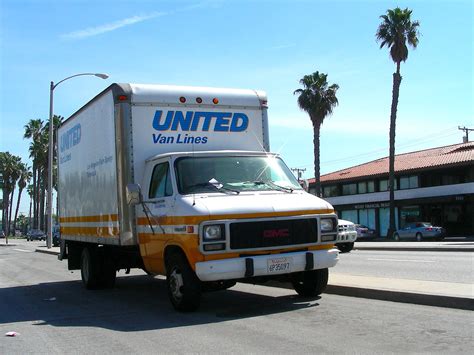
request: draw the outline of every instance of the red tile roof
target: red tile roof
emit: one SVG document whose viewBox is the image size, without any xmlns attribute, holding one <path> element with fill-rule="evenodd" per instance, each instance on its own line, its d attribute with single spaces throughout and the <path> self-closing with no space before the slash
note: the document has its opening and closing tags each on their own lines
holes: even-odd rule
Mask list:
<svg viewBox="0 0 474 355">
<path fill-rule="evenodd" d="M 474 142 L 468 142 L 466 143 L 458 144 L 396 155 L 395 160 L 395 172 L 407 172 L 440 167 L 456 165 L 463 165 L 474 164 Z M 388 174 L 389 166 L 389 159 L 386 157 L 377 160 L 327 174 L 321 176 L 321 182 L 331 182 L 349 180 L 366 177 L 381 176 Z M 314 183 L 315 178 L 309 180 L 310 183 Z"/>
</svg>

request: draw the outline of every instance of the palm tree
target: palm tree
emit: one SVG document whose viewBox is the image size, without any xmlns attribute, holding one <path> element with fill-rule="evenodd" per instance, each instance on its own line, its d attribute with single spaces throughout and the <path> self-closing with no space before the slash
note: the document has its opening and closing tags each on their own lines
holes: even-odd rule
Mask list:
<svg viewBox="0 0 474 355">
<path fill-rule="evenodd" d="M 312 74 L 306 75 L 299 81 L 303 88 L 295 90 L 293 94 L 298 94 L 298 106 L 309 114 L 313 127 L 314 162 L 314 170 L 316 195 L 321 196 L 320 167 L 320 128 L 325 118 L 332 113 L 334 108 L 338 103 L 336 93 L 339 88 L 337 84 L 329 85 L 327 81 L 327 74 L 316 72 Z"/>
<path fill-rule="evenodd" d="M 32 139 L 29 150 L 33 163 L 32 169 L 33 171 L 33 224 L 32 228 L 37 228 L 38 216 L 38 204 L 39 200 L 38 195 L 39 195 L 38 180 L 38 160 L 37 158 L 40 153 L 41 148 L 38 142 L 43 128 L 43 121 L 40 119 L 31 119 L 28 124 L 24 126 L 25 129 L 24 138 Z"/>
<path fill-rule="evenodd" d="M 19 189 L 17 203 L 14 220 L 13 225 L 13 230 L 15 231 L 16 229 L 18 214 L 21 197 L 23 191 L 28 184 L 30 180 L 32 175 L 30 170 L 28 166 L 24 163 L 20 163 L 19 166 L 19 174 L 18 185 Z"/>
<path fill-rule="evenodd" d="M 2 222 L 3 222 L 3 229 L 5 233 L 6 237 L 6 242 L 8 245 L 8 237 L 10 230 L 10 221 L 11 211 L 10 213 L 11 200 L 10 195 L 13 195 L 14 187 L 16 183 L 17 177 L 18 164 L 20 163 L 20 157 L 15 156 L 7 152 L 0 152 L 0 171 L 2 175 L 3 179 L 3 214 L 4 218 Z"/>
<path fill-rule="evenodd" d="M 395 229 L 394 182 L 395 178 L 394 174 L 395 166 L 395 135 L 396 117 L 399 94 L 399 90 L 402 78 L 400 74 L 400 64 L 408 59 L 408 49 L 407 44 L 416 49 L 419 41 L 418 38 L 419 34 L 418 30 L 419 22 L 411 20 L 412 11 L 407 8 L 403 10 L 397 7 L 393 10 L 387 10 L 387 14 L 380 16 L 382 22 L 379 26 L 376 33 L 376 39 L 381 42 L 380 48 L 387 46 L 390 50 L 390 54 L 391 58 L 396 65 L 396 71 L 393 75 L 393 80 L 392 99 L 390 121 L 389 144 L 389 188 L 390 210 L 390 217 L 389 228 L 387 236 L 391 237 Z"/>
</svg>

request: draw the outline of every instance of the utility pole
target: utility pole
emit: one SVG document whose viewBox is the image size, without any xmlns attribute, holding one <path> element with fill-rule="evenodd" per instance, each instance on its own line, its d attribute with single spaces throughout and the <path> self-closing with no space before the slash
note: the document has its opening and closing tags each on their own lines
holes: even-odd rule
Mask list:
<svg viewBox="0 0 474 355">
<path fill-rule="evenodd" d="M 294 172 L 296 172 L 298 181 L 299 183 L 301 182 L 302 174 L 302 173 L 306 171 L 306 167 L 305 169 L 294 168 L 292 168 L 290 169 Z"/>
<path fill-rule="evenodd" d="M 462 138 L 466 138 L 465 139 L 465 140 L 463 139 L 463 143 L 465 143 L 469 142 L 469 131 L 474 131 L 474 129 L 466 128 L 467 127 L 462 127 L 458 126 L 458 130 L 461 130 L 465 132 L 466 134 L 466 136 Z"/>
</svg>

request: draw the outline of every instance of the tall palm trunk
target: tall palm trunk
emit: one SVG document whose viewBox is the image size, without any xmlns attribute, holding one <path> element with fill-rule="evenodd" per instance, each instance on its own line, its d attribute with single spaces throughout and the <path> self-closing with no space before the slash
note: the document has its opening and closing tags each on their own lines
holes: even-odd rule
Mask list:
<svg viewBox="0 0 474 355">
<path fill-rule="evenodd" d="M 33 202 L 33 218 L 32 225 L 30 225 L 30 229 L 35 229 L 37 225 L 37 206 L 36 202 L 37 200 L 37 193 L 36 195 L 37 189 L 37 166 L 35 160 L 33 160 L 33 193 L 31 197 Z M 30 218 L 30 222 L 31 224 L 31 220 Z"/>
<path fill-rule="evenodd" d="M 402 78 L 400 74 L 400 62 L 397 62 L 397 71 L 393 75 L 393 80 L 392 101 L 390 121 L 389 144 L 389 229 L 387 233 L 388 238 L 392 237 L 395 230 L 395 204 L 394 200 L 395 180 L 395 142 L 396 118 L 399 95 L 399 90 Z"/>
<path fill-rule="evenodd" d="M 18 216 L 19 208 L 21 197 L 23 190 L 24 189 L 20 187 L 19 189 L 17 203 L 14 219 L 13 226 L 13 230 L 16 231 L 16 225 Z"/>
<path fill-rule="evenodd" d="M 29 215 L 28 224 L 28 230 L 32 229 L 32 199 L 30 195 Z"/>
<path fill-rule="evenodd" d="M 2 220 L 3 222 L 3 228 L 5 233 L 6 243 L 7 245 L 8 243 L 8 236 L 9 232 L 8 227 L 8 216 L 9 192 L 7 188 L 5 186 L 3 189 L 3 207 L 4 215 Z"/>
<path fill-rule="evenodd" d="M 44 168 L 41 173 L 41 185 L 40 192 L 41 190 L 40 205 L 40 230 L 45 231 L 45 202 L 46 192 L 45 194 L 47 179 L 47 170 Z"/>
<path fill-rule="evenodd" d="M 320 169 L 320 123 L 316 121 L 316 120 L 312 118 L 313 126 L 313 136 L 314 158 L 314 165 L 315 187 L 315 192 L 316 196 L 321 197 L 321 192 Z"/>
<path fill-rule="evenodd" d="M 9 210 L 8 225 L 9 231 L 11 234 L 12 230 L 11 228 L 12 224 L 12 215 L 14 203 L 13 204 L 14 196 L 15 186 L 12 190 L 10 198 L 9 206 Z M 15 232 L 15 230 L 13 230 L 13 235 Z"/>
</svg>

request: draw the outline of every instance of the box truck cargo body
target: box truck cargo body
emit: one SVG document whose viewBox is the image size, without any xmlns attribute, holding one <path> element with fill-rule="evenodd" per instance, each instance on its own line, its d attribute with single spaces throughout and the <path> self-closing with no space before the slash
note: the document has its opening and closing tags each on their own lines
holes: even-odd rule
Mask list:
<svg viewBox="0 0 474 355">
<path fill-rule="evenodd" d="M 198 308 L 201 291 L 228 288 L 240 280 L 256 278 L 290 280 L 298 293 L 306 296 L 321 294 L 327 283 L 328 268 L 337 264 L 338 251 L 333 248 L 337 233 L 337 218 L 331 205 L 303 190 L 279 155 L 269 152 L 269 144 L 266 94 L 262 91 L 133 84 L 113 84 L 84 106 L 61 125 L 58 134 L 59 180 L 58 184 L 60 229 L 62 238 L 60 259 L 67 259 L 69 270 L 81 269 L 82 280 L 87 288 L 112 287 L 119 269 L 141 268 L 153 275 L 166 275 L 168 291 L 172 303 L 177 310 L 192 310 Z"/>
</svg>

